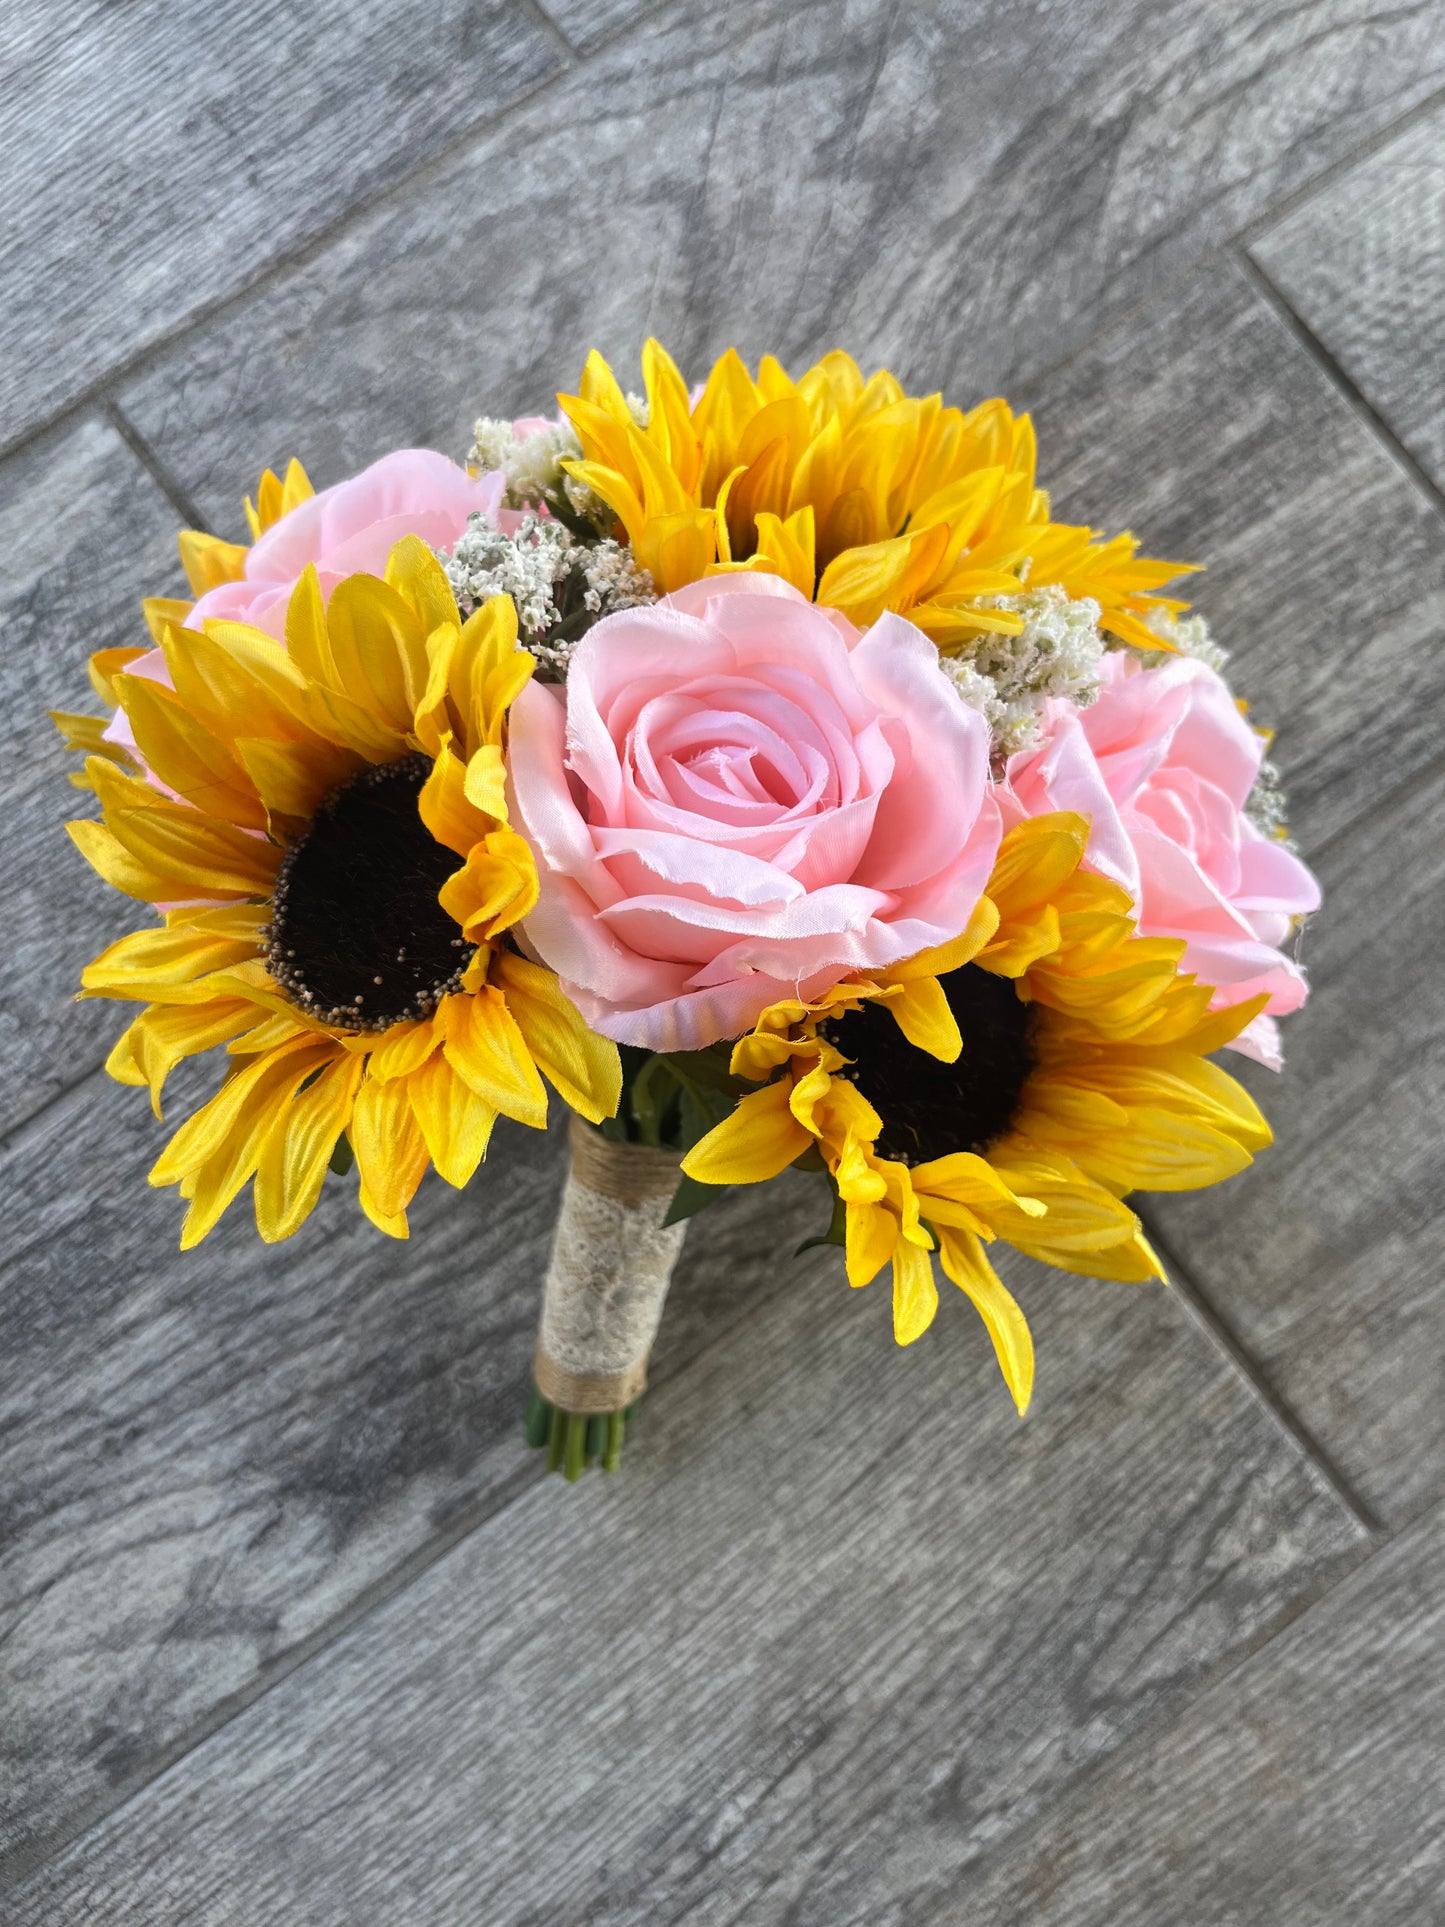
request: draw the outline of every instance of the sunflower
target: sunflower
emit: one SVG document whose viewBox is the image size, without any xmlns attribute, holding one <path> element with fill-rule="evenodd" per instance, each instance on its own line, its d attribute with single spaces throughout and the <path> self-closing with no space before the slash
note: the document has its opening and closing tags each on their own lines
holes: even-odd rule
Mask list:
<svg viewBox="0 0 1445 1927">
<path fill-rule="evenodd" d="M 1020 632 L 1024 618 L 993 600 L 1050 585 L 1100 603 L 1102 627 L 1124 642 L 1155 651 L 1172 646 L 1146 624 L 1151 612 L 1178 614 L 1189 606 L 1155 592 L 1192 565 L 1142 558 L 1128 533 L 1103 542 L 1088 528 L 1051 522 L 1049 498 L 1035 483 L 1035 437 L 1030 419 L 993 398 L 966 412 L 942 406 L 941 396 L 910 397 L 886 370 L 865 380 L 850 356 L 831 352 L 794 382 L 772 357 L 764 357 L 755 380 L 734 349 L 718 359 L 694 404 L 672 359 L 651 339 L 644 350 L 645 426 L 600 355 L 589 354 L 578 394 L 558 396 L 580 440 L 583 459 L 563 465 L 617 515 L 640 563 L 664 592 L 721 569 L 766 568 L 865 627 L 886 609 L 906 614 L 946 652 L 955 652 L 980 631 Z"/>
<path fill-rule="evenodd" d="M 164 911 L 162 925 L 121 938 L 84 970 L 82 993 L 143 1003 L 106 1064 L 119 1082 L 148 1087 L 158 1117 L 165 1079 L 181 1060 L 224 1043 L 232 1063 L 220 1090 L 176 1131 L 150 1175 L 188 1200 L 182 1248 L 196 1244 L 253 1177 L 257 1228 L 268 1242 L 290 1236 L 310 1212 L 344 1136 L 356 1158 L 361 1207 L 385 1233 L 407 1236 L 406 1208 L 429 1163 L 457 1187 L 473 1176 L 498 1113 L 545 1128 L 544 1074 L 573 1108 L 595 1123 L 615 1110 L 621 1084 L 616 1048 L 588 1032 L 551 973 L 514 952 L 505 936 L 537 899 L 533 857 L 506 820 L 503 748 L 506 710 L 532 672 L 533 659 L 516 646 L 516 609 L 507 596 L 488 601 L 463 624 L 443 571 L 423 542 L 408 536 L 392 550 L 385 578 L 350 576 L 324 601 L 314 567 L 303 575 L 288 605 L 285 646 L 243 623 L 206 621 L 202 633 L 158 620 L 168 681 L 111 668 L 100 681 L 134 732 L 135 756 L 108 743 L 85 767 L 104 814 L 67 826 L 86 859 L 113 886 Z"/>
<path fill-rule="evenodd" d="M 1208 1059 L 1259 1012 L 1261 1000 L 1211 1012 L 1212 989 L 1178 970 L 1183 941 L 1137 937 L 1121 888 L 1080 868 L 1089 830 L 1085 818 L 1065 813 L 1028 820 L 1005 835 L 991 880 L 969 928 L 953 943 L 890 971 L 843 981 L 815 1002 L 775 1004 L 732 1052 L 733 1073 L 762 1084 L 686 1156 L 683 1172 L 710 1185 L 763 1181 L 808 1154 L 819 1154 L 833 1180 L 850 1284 L 864 1286 L 891 1260 L 895 1334 L 906 1345 L 928 1328 L 938 1307 L 931 1253 L 979 1309 L 1020 1412 L 1030 1396 L 1034 1351 L 1023 1314 L 992 1268 L 984 1247 L 996 1238 L 1056 1268 L 1121 1281 L 1164 1276 L 1125 1195 L 1133 1189 L 1178 1190 L 1202 1187 L 1240 1171 L 1272 1135 L 1246 1091 Z"/>
</svg>

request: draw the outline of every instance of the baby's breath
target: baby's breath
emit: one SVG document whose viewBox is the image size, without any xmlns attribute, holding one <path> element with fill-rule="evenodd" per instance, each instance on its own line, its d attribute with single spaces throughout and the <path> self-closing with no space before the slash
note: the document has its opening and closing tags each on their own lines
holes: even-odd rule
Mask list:
<svg viewBox="0 0 1445 1927">
<path fill-rule="evenodd" d="M 988 722 L 995 756 L 1002 757 L 1033 747 L 1041 740 L 1044 706 L 1049 697 L 1066 698 L 1082 708 L 1096 700 L 1100 686 L 1099 665 L 1106 647 L 1099 627 L 1100 605 L 1091 598 L 1070 599 L 1060 587 L 1052 586 L 989 599 L 981 606 L 1018 613 L 1025 621 L 1021 632 L 1011 635 L 985 632 L 965 643 L 958 653 L 941 658 L 943 668 L 964 702 L 980 711 Z"/>
<path fill-rule="evenodd" d="M 476 423 L 468 460 L 471 465 L 486 472 L 501 470 L 505 479 L 504 505 L 516 509 L 535 507 L 562 492 L 566 479 L 561 462 L 582 459 L 581 445 L 569 422 L 561 421 L 519 438 L 508 420 L 481 417 Z"/>
<path fill-rule="evenodd" d="M 563 524 L 528 512 L 513 535 L 505 535 L 479 513 L 470 517 L 467 531 L 441 560 L 463 617 L 487 599 L 503 593 L 516 605 L 520 640 L 549 678 L 562 681 L 577 640 L 600 617 L 657 600 L 650 575 L 638 567 L 629 549 L 608 538 L 593 544 L 579 542 Z"/>
<path fill-rule="evenodd" d="M 1213 640 L 1205 617 L 1196 613 L 1178 617 L 1163 607 L 1153 606 L 1143 616 L 1144 625 L 1160 638 L 1164 647 L 1159 654 L 1166 654 L 1171 646 L 1175 653 L 1203 662 L 1221 674 L 1229 658 L 1229 651 Z M 1151 666 L 1157 666 L 1158 658 L 1151 652 L 1140 652 Z"/>
</svg>

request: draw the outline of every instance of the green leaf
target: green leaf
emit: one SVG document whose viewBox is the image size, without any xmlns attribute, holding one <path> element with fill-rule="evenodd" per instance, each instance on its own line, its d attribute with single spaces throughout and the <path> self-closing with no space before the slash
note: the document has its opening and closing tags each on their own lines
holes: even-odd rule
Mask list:
<svg viewBox="0 0 1445 1927">
<path fill-rule="evenodd" d="M 678 1150 L 689 1151 L 708 1134 L 718 1120 L 710 1109 L 693 1089 L 684 1087 L 680 1094 L 679 1115 Z"/>
<path fill-rule="evenodd" d="M 694 1215 L 723 1195 L 729 1187 L 704 1184 L 683 1173 L 663 1221 L 664 1226 L 682 1222 Z"/>
<path fill-rule="evenodd" d="M 664 1141 L 664 1133 L 668 1112 L 678 1094 L 678 1081 L 664 1057 L 654 1056 L 642 1067 L 633 1084 L 631 1096 L 631 1112 L 642 1143 L 659 1147 Z"/>
<path fill-rule="evenodd" d="M 347 1135 L 344 1131 L 338 1138 L 331 1154 L 328 1169 L 340 1176 L 346 1176 L 354 1166 L 355 1161 L 354 1152 Z"/>
<path fill-rule="evenodd" d="M 755 1087 L 750 1081 L 733 1076 L 730 1070 L 731 1045 L 721 1043 L 700 1051 L 668 1053 L 666 1059 L 681 1084 L 702 1094 L 711 1093 L 716 1098 L 726 1098 L 728 1110 L 737 1098 Z"/>
</svg>

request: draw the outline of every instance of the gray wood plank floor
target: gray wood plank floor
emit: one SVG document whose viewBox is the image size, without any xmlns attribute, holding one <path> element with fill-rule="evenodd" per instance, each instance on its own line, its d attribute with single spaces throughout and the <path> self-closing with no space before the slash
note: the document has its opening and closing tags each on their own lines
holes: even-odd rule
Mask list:
<svg viewBox="0 0 1445 1927">
<path fill-rule="evenodd" d="M 1362 1548 L 1362 1535 L 1229 1369 L 1184 1323 L 1166 1293 L 1033 1274 L 1021 1284 L 1044 1357 L 1039 1415 L 1019 1425 L 963 1301 L 946 1302 L 935 1344 L 890 1351 L 883 1295 L 854 1292 L 824 1262 L 790 1281 L 689 1372 L 658 1391 L 625 1481 L 596 1481 L 563 1508 L 546 1483 L 529 1492 L 9 1897 L 15 1923 L 76 1920 L 282 1923 L 410 1917 L 437 1927 L 496 1921 L 717 1919 L 872 1920 L 907 1894 L 946 1895 L 986 1844 L 1021 1828 L 1082 1769 L 1258 1641 Z"/>
<path fill-rule="evenodd" d="M 1438 109 L 1413 124 L 1257 238 L 1250 252 L 1304 322 L 1439 488 L 1445 490 L 1445 196 L 1445 111 Z"/>
<path fill-rule="evenodd" d="M 1290 1927 L 1432 1919 L 1445 1879 L 1429 1748 L 1445 1641 L 1437 1600 L 1442 1483 L 1440 831 L 1445 805 L 1439 172 L 1445 5 L 1091 0 L 1068 9 L 985 0 L 749 0 L 714 10 L 633 0 L 492 0 L 416 13 L 379 0 L 287 11 L 75 5 L 0 9 L 0 57 L 13 101 L 0 141 L 11 220 L 0 257 L 0 609 L 4 617 L 0 1038 L 0 1918 L 26 1924 L 777 1923 L 901 1927 L 956 1920 Z M 509 1130 L 466 1195 L 428 1185 L 403 1252 L 369 1233 L 339 1180 L 295 1242 L 263 1252 L 243 1218 L 183 1259 L 173 1201 L 143 1183 L 160 1137 L 142 1099 L 97 1074 L 118 1013 L 68 1002 L 80 962 L 129 920 L 58 836 L 75 796 L 36 712 L 77 701 L 86 650 L 136 632 L 138 595 L 177 589 L 173 529 L 194 515 L 230 535 L 259 468 L 298 453 L 324 483 L 402 442 L 463 449 L 474 413 L 543 406 L 594 342 L 628 364 L 652 329 L 692 368 L 730 342 L 795 362 L 835 343 L 963 401 L 1005 385 L 1034 411 L 1059 507 L 1211 564 L 1196 591 L 1277 743 L 1301 838 L 1331 893 L 1306 948 L 1317 997 L 1290 1029 L 1285 1080 L 1251 1076 L 1280 1141 L 1226 1190 L 1149 1205 L 1177 1281 L 1172 1293 L 1017 1272 L 1041 1350 L 1036 1410 L 1015 1421 L 971 1313 L 950 1293 L 933 1334 L 893 1351 L 883 1290 L 849 1295 L 828 1254 L 783 1258 L 819 1215 L 807 1181 L 722 1205 L 691 1232 L 625 1475 L 575 1490 L 542 1479 L 516 1433 L 561 1144 Z"/>
<path fill-rule="evenodd" d="M 199 310 L 222 298 L 561 67 L 557 43 L 516 0 L 431 0 L 423 33 L 411 11 L 360 0 L 326 0 L 305 9 L 270 0 L 248 9 L 244 22 L 202 0 L 151 8 L 110 7 L 93 0 L 48 0 L 44 7 L 8 1 L 2 12 L 6 112 L 0 125 L 0 165 L 7 187 L 6 233 L 0 248 L 0 446 L 4 446 Z"/>
<path fill-rule="evenodd" d="M 1445 1887 L 1445 1828 L 1441 1819 L 1440 1733 L 1445 1719 L 1440 1623 L 1445 1592 L 1445 1522 L 1438 1510 L 1419 1522 L 1295 1626 L 1194 1704 L 1176 1725 L 1125 1751 L 1080 1800 L 1065 1802 L 1016 1852 L 999 1855 L 968 1895 L 969 1918 L 1037 1927 L 1146 1927 L 1185 1919 L 1194 1927 L 1277 1921 L 1309 1927 L 1368 1921 L 1370 1927 L 1416 1927 L 1439 1919 Z M 924 1907 L 896 1918 L 944 1927 L 958 1912 Z"/>
</svg>

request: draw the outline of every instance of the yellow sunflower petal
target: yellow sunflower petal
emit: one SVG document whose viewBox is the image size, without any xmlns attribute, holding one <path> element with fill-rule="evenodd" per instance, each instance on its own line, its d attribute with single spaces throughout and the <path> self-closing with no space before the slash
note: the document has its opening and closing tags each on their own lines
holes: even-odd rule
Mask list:
<svg viewBox="0 0 1445 1927">
<path fill-rule="evenodd" d="M 1087 819 L 1074 812 L 1058 812 L 1029 819 L 1011 828 L 1003 837 L 987 890 L 1005 925 L 1031 908 L 1051 900 L 1077 868 L 1087 843 L 1089 831 Z"/>
<path fill-rule="evenodd" d="M 900 1240 L 893 1254 L 893 1308 L 895 1339 L 901 1345 L 909 1345 L 931 1325 L 937 1309 L 938 1297 L 930 1253 L 905 1240 Z"/>
<path fill-rule="evenodd" d="M 257 1093 L 266 1094 L 294 1073 L 297 1082 L 335 1053 L 335 1047 L 330 1042 L 300 1041 L 246 1065 L 232 1074 L 209 1101 L 191 1116 L 177 1129 L 148 1176 L 153 1187 L 177 1183 L 221 1152 L 244 1126 Z"/>
<path fill-rule="evenodd" d="M 214 993 L 196 981 L 209 972 L 256 956 L 261 947 L 258 931 L 267 914 L 263 907 L 241 904 L 217 913 L 201 913 L 192 920 L 178 918 L 161 926 L 129 934 L 117 940 L 81 971 L 82 996 L 185 1002 L 201 1001 Z"/>
<path fill-rule="evenodd" d="M 170 789 L 198 809 L 240 827 L 265 830 L 268 815 L 244 769 L 224 743 L 192 715 L 173 692 L 148 678 L 123 674 L 115 679 L 120 702 L 131 724 L 142 762 Z"/>
<path fill-rule="evenodd" d="M 963 1231 L 940 1229 L 941 1261 L 946 1275 L 968 1295 L 986 1326 L 1006 1383 L 1021 1417 L 1026 1412 L 1031 1398 L 1034 1370 L 1034 1353 L 1031 1335 L 1024 1314 L 995 1272 L 977 1237 Z"/>
<path fill-rule="evenodd" d="M 263 1141 L 296 1089 L 335 1052 L 333 1046 L 308 1042 L 295 1050 L 274 1052 L 237 1073 L 206 1107 L 183 1125 L 151 1173 L 151 1184 L 178 1182 L 190 1204 L 181 1234 L 181 1249 L 191 1249 L 205 1237 L 256 1170 Z"/>
<path fill-rule="evenodd" d="M 258 1231 L 264 1242 L 275 1243 L 292 1236 L 315 1206 L 337 1142 L 348 1121 L 365 1062 L 358 1057 L 347 1057 L 328 1064 L 306 1087 L 296 1090 L 269 1130 L 260 1151 L 254 1189 L 254 1206 Z"/>
<path fill-rule="evenodd" d="M 740 1098 L 731 1114 L 696 1144 L 682 1160 L 682 1171 L 699 1182 L 717 1185 L 760 1182 L 779 1174 L 814 1142 L 809 1132 L 797 1121 L 790 1106 L 790 1083 L 786 1079 Z"/>
<path fill-rule="evenodd" d="M 446 880 L 439 893 L 439 903 L 460 926 L 467 940 L 476 944 L 489 941 L 527 916 L 538 900 L 538 881 L 534 858 L 528 845 L 514 832 L 505 828 L 491 831 L 469 849 L 465 865 Z"/>
<path fill-rule="evenodd" d="M 440 1176 L 459 1189 L 469 1182 L 485 1154 L 498 1110 L 473 1090 L 442 1054 L 436 1054 L 405 1080 L 405 1088 L 432 1160 Z"/>
<path fill-rule="evenodd" d="M 105 740 L 105 732 L 111 725 L 112 718 L 77 712 L 67 712 L 51 709 L 46 714 L 59 731 L 67 749 L 86 756 L 97 755 L 128 769 L 134 767 L 134 760 L 123 746 Z"/>
<path fill-rule="evenodd" d="M 941 977 L 974 960 L 993 937 L 999 925 L 999 911 L 991 899 L 985 894 L 978 901 L 963 932 L 947 943 L 933 947 L 879 973 L 877 980 L 882 984 L 908 983 L 923 977 Z"/>
<path fill-rule="evenodd" d="M 888 1002 L 888 1008 L 908 1042 L 942 1062 L 955 1063 L 963 1048 L 963 1039 L 946 995 L 935 977 L 920 977 L 898 986 L 899 994 Z"/>
<path fill-rule="evenodd" d="M 435 553 L 420 537 L 409 534 L 396 543 L 389 554 L 385 572 L 386 583 L 407 603 L 417 619 L 422 637 L 428 637 L 443 622 L 460 628 L 461 620 L 449 581 Z"/>
<path fill-rule="evenodd" d="M 107 813 L 107 828 L 131 855 L 157 873 L 172 879 L 176 887 L 167 893 L 172 897 L 254 897 L 268 894 L 281 857 L 277 846 L 195 811 L 146 808 Z"/>
<path fill-rule="evenodd" d="M 475 994 L 459 993 L 445 999 L 438 1013 L 438 1028 L 442 1036 L 445 1061 L 458 1078 L 491 1108 L 539 1130 L 546 1128 L 547 1104 L 545 1091 L 520 1029 L 501 990 L 488 985 Z"/>
<path fill-rule="evenodd" d="M 991 1158 L 970 1152 L 952 1153 L 913 1167 L 911 1181 L 925 1215 L 935 1223 L 968 1222 L 981 1214 L 986 1224 L 994 1212 L 1007 1211 L 1027 1218 L 1042 1217 L 1046 1208 L 1030 1195 L 1021 1195 Z M 950 1215 L 952 1206 L 959 1206 L 964 1214 L 956 1220 Z"/>
<path fill-rule="evenodd" d="M 409 1226 L 406 1211 L 387 1213 L 381 1210 L 363 1179 L 358 1186 L 358 1201 L 363 1212 L 370 1222 L 386 1235 L 401 1240 L 409 1239 Z M 423 1144 L 423 1157 L 426 1149 Z"/>
<path fill-rule="evenodd" d="M 814 513 L 811 504 L 806 504 L 785 520 L 769 510 L 759 510 L 756 516 L 758 551 L 771 566 L 772 570 L 811 600 L 816 583 Z"/>
<path fill-rule="evenodd" d="M 454 753 L 449 739 L 443 739 L 418 798 L 418 810 L 424 824 L 434 839 L 465 858 L 491 827 L 488 819 L 467 800 L 465 793 L 466 766 Z"/>
<path fill-rule="evenodd" d="M 134 1033 L 141 1017 L 137 1017 L 121 1034 L 109 1052 L 104 1064 L 105 1073 L 119 1084 L 144 1088 L 149 1080 L 134 1054 Z"/>
<path fill-rule="evenodd" d="M 466 766 L 464 791 L 467 801 L 480 811 L 504 824 L 508 818 L 506 791 L 506 768 L 502 748 L 495 742 L 485 742 L 473 753 Z"/>
<path fill-rule="evenodd" d="M 616 1045 L 591 1031 L 563 992 L 554 973 L 509 952 L 497 952 L 491 971 L 520 1029 L 533 1061 L 569 1106 L 594 1125 L 615 1115 L 621 1094 L 621 1063 Z"/>
<path fill-rule="evenodd" d="M 237 1036 L 254 1018 L 254 1008 L 241 1000 L 222 999 L 203 1004 L 152 1004 L 135 1020 L 128 1034 L 130 1059 L 150 1091 L 154 1116 L 162 1118 L 162 1091 L 171 1071 L 181 1061 Z"/>
<path fill-rule="evenodd" d="M 178 547 L 182 566 L 194 595 L 199 597 L 212 589 L 242 577 L 249 551 L 247 545 L 229 543 L 202 531 L 184 530 L 178 536 Z"/>
<path fill-rule="evenodd" d="M 1059 917 L 1054 904 L 1043 904 L 1030 915 L 1016 914 L 1005 920 L 1001 919 L 997 935 L 979 951 L 977 961 L 980 966 L 994 974 L 1016 979 L 1022 977 L 1036 962 L 1057 952 L 1061 939 Z"/>
<path fill-rule="evenodd" d="M 189 601 L 178 599 L 151 597 L 142 601 L 142 613 L 153 641 L 158 646 L 164 643 L 167 632 L 171 627 L 183 625 L 193 606 Z M 134 655 L 141 652 L 126 652 Z"/>
<path fill-rule="evenodd" d="M 310 819 L 330 791 L 366 766 L 365 759 L 353 750 L 314 739 L 309 743 L 242 736 L 234 744 L 236 754 L 263 804 L 268 825 L 300 824 Z"/>
<path fill-rule="evenodd" d="M 401 736 L 411 731 L 414 713 L 427 686 L 428 668 L 426 637 L 414 609 L 380 578 L 360 574 L 346 577 L 334 589 L 326 606 L 325 621 L 340 690 L 360 699 L 368 711 Z"/>
<path fill-rule="evenodd" d="M 430 1016 L 420 1020 L 396 1024 L 381 1035 L 371 1049 L 368 1063 L 369 1077 L 380 1082 L 403 1078 L 419 1067 L 439 1044 L 440 1038 L 434 1019 Z"/>
<path fill-rule="evenodd" d="M 428 1146 L 409 1099 L 407 1077 L 397 1077 L 385 1083 L 367 1074 L 356 1094 L 348 1133 L 357 1160 L 363 1208 L 378 1226 L 392 1236 L 406 1236 L 405 1229 L 398 1231 L 391 1228 L 399 1217 L 404 1228 L 406 1210 L 429 1164 Z"/>
<path fill-rule="evenodd" d="M 845 1222 L 845 1262 L 849 1285 L 855 1288 L 866 1286 L 893 1255 L 899 1243 L 898 1221 L 880 1202 L 849 1199 L 846 1203 Z"/>
</svg>

